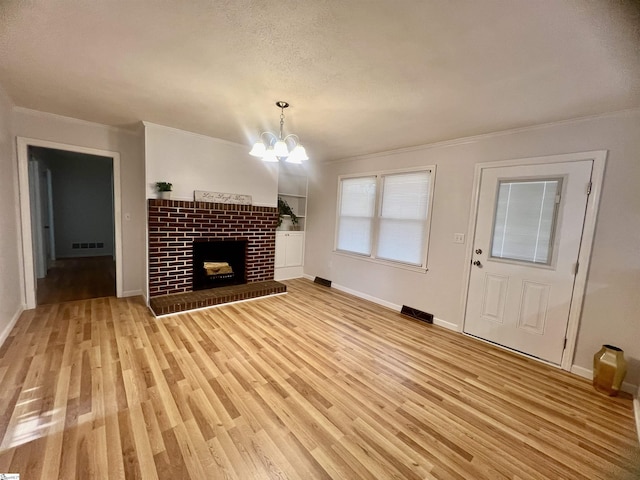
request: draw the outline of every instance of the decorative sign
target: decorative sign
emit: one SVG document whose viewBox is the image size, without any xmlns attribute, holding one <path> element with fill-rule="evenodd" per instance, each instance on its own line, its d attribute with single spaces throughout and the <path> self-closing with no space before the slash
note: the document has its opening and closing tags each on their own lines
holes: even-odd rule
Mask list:
<svg viewBox="0 0 640 480">
<path fill-rule="evenodd" d="M 251 195 L 216 192 L 198 191 L 194 191 L 194 201 L 229 204 L 252 205 L 252 199 Z"/>
</svg>

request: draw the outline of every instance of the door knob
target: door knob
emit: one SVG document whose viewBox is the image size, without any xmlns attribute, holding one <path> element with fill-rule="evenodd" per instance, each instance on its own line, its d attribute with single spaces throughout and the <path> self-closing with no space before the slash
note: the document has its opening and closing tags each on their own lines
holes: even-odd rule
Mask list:
<svg viewBox="0 0 640 480">
<path fill-rule="evenodd" d="M 482 254 L 482 249 L 476 249 L 475 252 L 477 254 Z"/>
<path fill-rule="evenodd" d="M 476 267 L 482 268 L 482 263 L 478 260 L 477 260 L 473 262 L 473 265 L 478 266 Z"/>
</svg>

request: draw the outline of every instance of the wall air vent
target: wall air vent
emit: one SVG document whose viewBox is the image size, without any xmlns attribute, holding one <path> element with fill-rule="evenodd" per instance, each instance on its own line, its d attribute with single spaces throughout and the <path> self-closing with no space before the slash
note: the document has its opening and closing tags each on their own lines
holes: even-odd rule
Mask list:
<svg viewBox="0 0 640 480">
<path fill-rule="evenodd" d="M 314 283 L 324 286 L 329 287 L 331 287 L 331 281 L 320 277 L 315 276 Z"/>
<path fill-rule="evenodd" d="M 96 248 L 100 249 L 104 248 L 104 243 L 102 242 L 88 242 L 86 243 L 72 243 L 72 249 L 96 249 Z"/>
<path fill-rule="evenodd" d="M 429 313 L 403 305 L 400 313 L 415 319 L 426 322 L 430 324 L 433 324 L 434 315 Z"/>
</svg>

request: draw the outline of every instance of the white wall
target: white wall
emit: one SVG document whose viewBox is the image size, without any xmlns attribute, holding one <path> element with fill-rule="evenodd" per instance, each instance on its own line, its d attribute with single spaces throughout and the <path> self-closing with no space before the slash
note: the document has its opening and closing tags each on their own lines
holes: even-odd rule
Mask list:
<svg viewBox="0 0 640 480">
<path fill-rule="evenodd" d="M 123 266 L 123 292 L 124 296 L 139 294 L 146 290 L 144 269 L 146 212 L 144 201 L 144 173 L 143 138 L 140 132 L 136 133 L 98 124 L 86 122 L 69 118 L 21 108 L 14 108 L 13 119 L 13 134 L 19 136 L 103 150 L 119 152 L 121 161 L 120 175 L 121 191 Z"/>
<path fill-rule="evenodd" d="M 247 155 L 250 147 L 184 131 L 145 122 L 146 192 L 148 198 L 156 198 L 155 181 L 166 181 L 173 184 L 172 200 L 194 200 L 194 190 L 198 190 L 252 195 L 253 204 L 265 206 L 277 206 L 277 186 L 278 164 L 265 164 L 259 159 Z"/>
<path fill-rule="evenodd" d="M 609 150 L 593 251 L 574 364 L 582 374 L 591 370 L 593 355 L 604 342 L 622 347 L 630 364 L 626 382 L 640 385 L 640 216 L 640 109 L 610 115 L 494 134 L 417 148 L 345 160 L 324 165 L 314 165 L 310 183 L 305 261 L 305 274 L 329 279 L 339 285 L 396 305 L 404 304 L 432 313 L 438 318 L 459 326 L 462 322 L 463 269 L 466 251 L 474 169 L 476 163 L 594 150 Z M 437 164 L 428 267 L 427 274 L 418 273 L 347 257 L 333 253 L 338 174 Z M 452 243 L 455 232 L 467 233 L 466 245 Z"/>
<path fill-rule="evenodd" d="M 0 191 L 0 344 L 4 341 L 18 317 L 24 308 L 24 301 L 22 293 L 21 250 L 19 231 L 19 203 L 17 187 L 18 183 L 15 144 L 11 131 L 12 127 L 11 117 L 12 105 L 4 90 L 0 87 L 0 170 L 4 172 L 5 180 Z"/>
</svg>

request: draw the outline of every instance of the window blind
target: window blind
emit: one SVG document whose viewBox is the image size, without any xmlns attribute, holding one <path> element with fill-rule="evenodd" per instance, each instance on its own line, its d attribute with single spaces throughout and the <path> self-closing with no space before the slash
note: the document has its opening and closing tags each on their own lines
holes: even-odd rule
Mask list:
<svg viewBox="0 0 640 480">
<path fill-rule="evenodd" d="M 427 220 L 431 171 L 419 171 L 407 173 L 389 174 L 382 176 L 382 196 L 379 220 L 379 228 L 376 257 L 416 265 L 422 265 L 426 246 Z"/>
<path fill-rule="evenodd" d="M 360 177 L 343 179 L 340 183 L 340 196 L 337 249 L 343 251 L 366 255 L 372 255 L 373 222 L 375 214 L 376 186 L 377 181 L 376 176 Z"/>
</svg>

